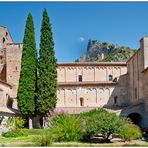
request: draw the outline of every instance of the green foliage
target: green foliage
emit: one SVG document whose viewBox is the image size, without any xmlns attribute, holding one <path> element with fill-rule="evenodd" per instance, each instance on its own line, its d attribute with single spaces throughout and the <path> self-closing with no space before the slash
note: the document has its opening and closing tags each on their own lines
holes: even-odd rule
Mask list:
<svg viewBox="0 0 148 148">
<path fill-rule="evenodd" d="M 43 15 L 42 25 L 41 30 L 40 45 L 40 49 L 39 54 L 40 54 L 38 66 L 38 84 L 37 93 L 38 91 L 37 97 L 38 95 L 37 103 L 37 107 L 38 111 L 41 115 L 45 115 L 49 110 L 53 110 L 55 108 L 57 99 L 57 93 L 56 95 L 57 87 L 57 69 L 56 71 L 57 65 L 57 61 L 55 57 L 54 46 L 54 44 L 52 34 L 50 21 L 46 10 L 44 10 Z"/>
<path fill-rule="evenodd" d="M 21 129 L 24 131 L 28 133 L 28 135 L 43 135 L 45 132 L 46 131 L 48 130 L 46 129 Z"/>
<path fill-rule="evenodd" d="M 22 56 L 21 69 L 19 82 L 18 95 L 18 105 L 19 109 L 23 115 L 27 115 L 26 116 L 34 114 L 35 108 L 35 97 L 36 73 L 36 60 L 37 62 L 36 53 L 36 49 L 35 36 L 33 19 L 31 14 L 29 12 L 26 23 L 24 36 L 23 43 L 23 49 Z"/>
<path fill-rule="evenodd" d="M 53 118 L 50 123 L 51 127 L 51 131 L 50 132 L 52 133 L 53 137 L 54 140 L 57 141 L 78 141 L 81 137 L 81 130 L 82 128 L 80 122 L 80 118 L 78 116 L 70 115 L 62 113 L 63 114 L 60 114 Z"/>
<path fill-rule="evenodd" d="M 51 146 L 52 144 L 52 136 L 48 134 L 50 133 L 44 131 L 44 134 L 43 134 L 39 136 L 34 138 L 33 141 L 34 142 L 36 146 Z"/>
<path fill-rule="evenodd" d="M 4 137 L 8 137 L 6 138 L 11 137 L 23 137 L 28 136 L 27 132 L 26 132 L 21 129 L 15 129 L 17 130 L 12 130 L 4 133 L 3 131 L 2 136 Z"/>
<path fill-rule="evenodd" d="M 129 141 L 141 138 L 142 136 L 142 134 L 139 128 L 140 127 L 136 127 L 138 126 L 132 124 L 126 123 L 121 130 L 119 134 L 121 138 L 125 140 L 125 141 Z"/>
<path fill-rule="evenodd" d="M 103 42 L 101 45 L 102 48 L 108 48 L 110 44 L 107 42 Z"/>
<path fill-rule="evenodd" d="M 94 109 L 96 110 L 92 110 L 89 112 L 82 114 L 81 117 L 83 120 L 83 126 L 85 127 L 84 134 L 84 138 L 90 138 L 99 134 L 101 134 L 104 142 L 109 142 L 110 140 L 110 136 L 115 133 L 119 133 L 124 123 L 124 120 L 116 115 L 117 114 L 107 112 L 107 111 L 103 109 L 97 109 L 99 110 Z"/>
<path fill-rule="evenodd" d="M 15 117 L 9 118 L 10 119 L 6 120 L 5 127 L 9 129 L 10 130 L 15 130 L 20 129 L 24 127 L 25 121 L 23 118 L 18 116 L 19 117 Z"/>
<path fill-rule="evenodd" d="M 126 62 L 135 52 L 136 51 L 128 47 L 115 45 L 116 44 L 111 44 L 107 42 L 104 42 L 102 43 L 96 40 L 89 40 L 87 48 L 87 52 L 83 56 L 79 56 L 81 57 L 75 61 L 80 62 L 92 62 L 96 61 L 105 62 Z M 104 55 L 104 59 L 102 59 L 102 55 Z"/>
<path fill-rule="evenodd" d="M 128 47 L 119 47 L 119 49 L 113 51 L 106 57 L 102 60 L 100 61 L 105 62 L 115 62 L 119 61 L 126 62 L 135 52 L 135 50 L 132 50 Z"/>
</svg>

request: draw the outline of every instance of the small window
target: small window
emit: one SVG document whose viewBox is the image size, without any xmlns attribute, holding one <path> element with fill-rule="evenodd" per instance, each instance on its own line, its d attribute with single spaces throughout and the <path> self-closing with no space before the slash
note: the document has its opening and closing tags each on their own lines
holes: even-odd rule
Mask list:
<svg viewBox="0 0 148 148">
<path fill-rule="evenodd" d="M 109 81 L 112 81 L 113 80 L 113 76 L 111 75 L 109 75 L 108 78 Z"/>
<path fill-rule="evenodd" d="M 114 98 L 114 104 L 117 105 L 118 101 L 117 103 L 118 97 L 116 95 Z"/>
<path fill-rule="evenodd" d="M 3 57 L 4 56 L 0 55 L 0 59 L 2 62 Z"/>
<path fill-rule="evenodd" d="M 79 82 L 82 82 L 82 75 L 80 75 L 78 76 Z"/>
<path fill-rule="evenodd" d="M 135 88 L 135 98 L 137 98 L 137 88 Z"/>
<path fill-rule="evenodd" d="M 80 106 L 84 106 L 84 99 L 82 98 L 80 98 Z"/>
<path fill-rule="evenodd" d="M 8 32 L 6 32 L 6 37 L 8 34 Z"/>
<path fill-rule="evenodd" d="M 0 62 L 2 65 L 3 61 L 3 56 L 0 56 Z"/>
<path fill-rule="evenodd" d="M 3 43 L 5 43 L 5 38 L 3 36 Z"/>
</svg>

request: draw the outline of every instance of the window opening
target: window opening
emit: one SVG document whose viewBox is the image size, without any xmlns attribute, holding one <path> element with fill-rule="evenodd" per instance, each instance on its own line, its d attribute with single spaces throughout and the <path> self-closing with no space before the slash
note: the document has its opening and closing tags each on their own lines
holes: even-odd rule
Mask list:
<svg viewBox="0 0 148 148">
<path fill-rule="evenodd" d="M 110 82 L 111 81 L 113 80 L 113 76 L 111 75 L 110 74 L 108 78 Z"/>
<path fill-rule="evenodd" d="M 78 80 L 79 78 L 79 82 L 82 82 L 82 75 L 79 75 Z"/>
<path fill-rule="evenodd" d="M 82 98 L 80 98 L 80 106 L 84 106 L 84 99 Z"/>
</svg>

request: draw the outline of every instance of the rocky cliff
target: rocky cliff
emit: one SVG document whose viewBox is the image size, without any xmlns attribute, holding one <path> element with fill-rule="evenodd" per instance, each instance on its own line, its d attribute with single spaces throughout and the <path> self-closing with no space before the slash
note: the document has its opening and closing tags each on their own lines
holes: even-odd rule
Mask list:
<svg viewBox="0 0 148 148">
<path fill-rule="evenodd" d="M 120 46 L 108 43 L 109 42 L 104 42 L 102 43 L 96 40 L 89 40 L 86 53 L 78 59 L 77 58 L 76 62 L 92 62 L 97 61 L 102 62 L 100 61 L 105 62 L 125 62 L 134 54 L 136 50 L 132 49 L 128 47 Z"/>
</svg>

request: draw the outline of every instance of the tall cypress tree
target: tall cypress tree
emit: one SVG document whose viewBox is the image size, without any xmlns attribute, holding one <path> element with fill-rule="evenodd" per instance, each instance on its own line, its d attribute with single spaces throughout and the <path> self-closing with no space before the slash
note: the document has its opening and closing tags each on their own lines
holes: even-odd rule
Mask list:
<svg viewBox="0 0 148 148">
<path fill-rule="evenodd" d="M 54 45 L 53 36 L 51 28 L 50 20 L 46 10 L 46 8 L 43 13 L 43 16 L 41 30 L 40 45 L 40 49 L 39 54 L 40 54 L 38 66 L 38 79 L 37 84 L 38 82 L 38 88 L 37 92 L 38 94 L 37 105 L 37 109 L 40 114 L 41 115 L 45 115 L 49 110 L 53 110 L 55 108 L 57 99 L 56 90 L 57 92 L 57 69 L 56 71 L 57 65 L 57 61 L 55 57 Z"/>
<path fill-rule="evenodd" d="M 18 106 L 20 111 L 24 116 L 31 118 L 35 111 L 35 94 L 36 86 L 35 88 L 36 82 L 36 69 L 37 65 L 36 58 L 36 47 L 35 36 L 33 18 L 30 12 L 27 18 L 24 35 L 23 44 L 22 58 L 21 67 L 20 77 L 19 81 L 18 94 Z M 32 122 L 29 120 L 30 126 L 31 126 L 32 126 Z"/>
</svg>

